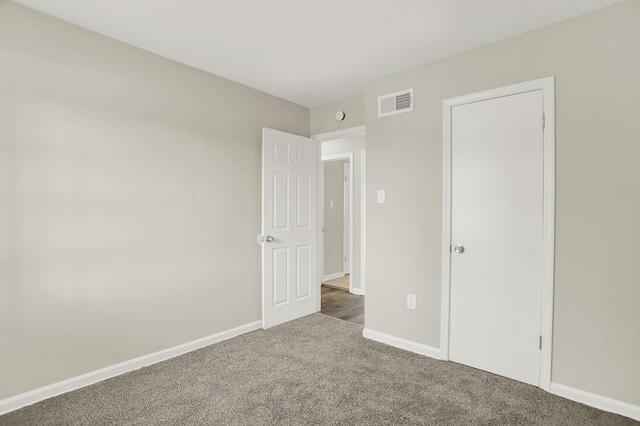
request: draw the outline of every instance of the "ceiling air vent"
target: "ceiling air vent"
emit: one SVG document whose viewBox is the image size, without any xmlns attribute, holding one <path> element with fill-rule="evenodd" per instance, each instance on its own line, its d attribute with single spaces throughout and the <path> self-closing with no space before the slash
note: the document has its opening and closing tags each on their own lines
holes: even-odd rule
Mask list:
<svg viewBox="0 0 640 426">
<path fill-rule="evenodd" d="M 378 117 L 382 117 L 411 111 L 413 110 L 413 88 L 378 97 Z"/>
</svg>

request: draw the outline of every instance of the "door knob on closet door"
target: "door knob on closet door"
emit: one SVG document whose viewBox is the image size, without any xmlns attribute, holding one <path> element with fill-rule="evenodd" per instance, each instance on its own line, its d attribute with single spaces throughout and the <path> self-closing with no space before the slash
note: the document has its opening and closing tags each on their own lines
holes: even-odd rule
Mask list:
<svg viewBox="0 0 640 426">
<path fill-rule="evenodd" d="M 465 249 L 464 246 L 459 244 L 454 247 L 454 252 L 459 254 L 463 253 Z"/>
</svg>

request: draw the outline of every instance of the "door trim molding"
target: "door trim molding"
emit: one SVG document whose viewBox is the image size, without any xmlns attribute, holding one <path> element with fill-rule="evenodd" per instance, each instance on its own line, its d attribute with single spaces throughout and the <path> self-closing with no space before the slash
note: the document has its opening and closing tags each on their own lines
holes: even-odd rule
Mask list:
<svg viewBox="0 0 640 426">
<path fill-rule="evenodd" d="M 360 288 L 353 291 L 353 294 L 364 295 L 366 290 L 365 283 L 365 258 L 366 236 L 366 150 L 360 150 L 361 159 L 360 163 L 361 167 L 361 174 L 360 178 L 361 184 L 361 203 L 360 207 L 361 217 L 360 242 L 361 246 L 360 253 Z"/>
<path fill-rule="evenodd" d="M 319 142 L 323 142 L 338 139 L 357 136 L 365 135 L 366 131 L 366 126 L 364 125 L 338 130 L 310 136 L 311 138 L 315 139 Z"/>
<path fill-rule="evenodd" d="M 319 141 L 318 148 L 318 157 L 319 161 L 318 172 L 318 218 L 319 222 L 318 231 L 318 239 L 319 243 L 318 252 L 318 275 L 320 278 L 318 285 L 319 289 L 322 284 L 322 278 L 324 274 L 324 261 L 323 257 L 324 245 L 324 235 L 322 228 L 324 221 L 324 172 L 322 152 L 321 147 L 323 142 L 339 139 L 364 135 L 366 134 L 366 125 L 361 125 L 344 129 L 313 135 L 310 137 Z M 361 286 L 358 292 L 364 295 L 365 290 L 364 286 L 365 266 L 365 240 L 364 233 L 360 243 L 361 267 Z M 363 225 L 367 214 L 365 209 L 361 209 L 360 220 Z M 365 180 L 365 165 L 363 161 L 360 177 L 363 183 Z M 352 167 L 351 171 L 352 191 L 353 198 L 353 178 L 354 164 L 351 160 Z M 317 303 L 317 311 L 321 311 L 321 296 Z M 366 198 L 364 190 L 361 198 Z M 353 275 L 352 271 L 350 274 L 350 280 Z M 352 221 L 353 219 L 353 209 L 352 211 Z M 353 269 L 353 263 L 350 268 Z M 360 229 L 364 230 L 364 226 Z M 362 187 L 364 189 L 364 183 Z"/>
<path fill-rule="evenodd" d="M 352 189 L 351 190 L 352 182 L 352 175 L 351 170 L 352 166 L 352 162 L 344 163 L 343 168 L 343 176 L 345 179 L 343 183 L 343 263 L 343 272 L 350 274 L 352 273 L 351 251 L 352 237 L 353 234 L 351 228 L 353 222 L 352 219 L 353 214 Z M 347 223 L 349 227 L 348 232 L 344 232 L 344 227 Z M 349 257 L 345 262 L 344 255 L 349 254 Z M 353 286 L 350 284 L 350 292 Z"/>
<path fill-rule="evenodd" d="M 443 210 L 442 265 L 441 326 L 440 349 L 442 359 L 449 360 L 450 307 L 451 223 L 451 116 L 453 107 L 501 97 L 542 90 L 543 94 L 543 111 L 545 119 L 543 150 L 543 244 L 541 314 L 541 324 L 542 346 L 540 362 L 540 374 L 539 387 L 549 392 L 551 383 L 553 299 L 554 280 L 555 238 L 555 77 L 551 76 L 535 80 L 453 98 L 443 100 Z"/>
</svg>

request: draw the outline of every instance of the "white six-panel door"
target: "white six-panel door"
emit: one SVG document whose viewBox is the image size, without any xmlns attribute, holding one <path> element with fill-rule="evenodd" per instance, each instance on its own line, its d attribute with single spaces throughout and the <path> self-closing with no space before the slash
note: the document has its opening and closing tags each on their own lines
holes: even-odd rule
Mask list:
<svg viewBox="0 0 640 426">
<path fill-rule="evenodd" d="M 262 231 L 263 328 L 267 328 L 316 312 L 319 288 L 318 283 L 317 254 L 317 142 L 311 139 L 270 129 L 263 128 Z"/>
<path fill-rule="evenodd" d="M 539 385 L 540 369 L 541 298 L 543 249 L 543 102 L 542 89 L 453 107 L 451 120 L 451 242 L 449 359 L 534 385 Z"/>
</svg>

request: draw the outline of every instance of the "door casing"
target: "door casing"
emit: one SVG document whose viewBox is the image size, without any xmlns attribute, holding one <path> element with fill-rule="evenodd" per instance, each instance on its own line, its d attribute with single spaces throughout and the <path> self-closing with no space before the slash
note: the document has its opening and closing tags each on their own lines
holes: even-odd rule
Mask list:
<svg viewBox="0 0 640 426">
<path fill-rule="evenodd" d="M 351 174 L 352 162 L 350 161 L 344 164 L 344 188 L 343 192 L 344 196 L 343 203 L 343 228 L 347 228 L 343 233 L 343 271 L 346 275 L 351 273 L 351 267 L 352 239 L 353 234 L 351 230 L 352 224 L 352 210 L 353 206 L 352 189 L 352 178 Z M 349 290 L 352 291 L 351 278 L 350 281 Z"/>
<path fill-rule="evenodd" d="M 452 141 L 452 109 L 456 106 L 539 90 L 543 92 L 544 136 L 543 149 L 543 232 L 542 293 L 541 322 L 542 343 L 540 367 L 540 388 L 549 391 L 551 383 L 551 374 L 554 271 L 555 247 L 555 143 L 555 77 L 551 76 L 535 80 L 449 99 L 443 100 L 443 225 L 442 248 L 442 278 L 440 354 L 442 359 L 449 360 L 450 309 L 451 235 L 452 226 L 451 219 L 451 181 L 452 159 L 451 153 Z"/>
<path fill-rule="evenodd" d="M 365 220 L 366 211 L 365 171 L 365 155 L 362 151 L 361 186 L 361 213 L 360 217 L 361 223 L 361 233 L 362 237 L 360 243 L 361 263 L 360 291 L 354 294 L 360 294 L 364 295 L 365 291 Z M 321 163 L 324 159 L 321 154 L 321 148 L 322 142 L 345 138 L 366 135 L 366 125 L 352 127 L 320 134 L 315 134 L 310 136 L 318 141 L 318 157 Z M 322 225 L 324 222 L 324 213 L 323 208 L 319 208 L 318 214 L 318 218 L 320 225 L 318 228 L 318 240 L 320 244 L 318 251 L 319 289 L 322 284 L 324 258 L 323 254 L 324 248 L 324 236 L 322 230 Z M 320 166 L 318 180 L 318 206 L 322 206 L 324 201 L 324 178 L 323 167 Z M 353 194 L 353 157 L 350 157 L 352 166 L 351 173 L 351 194 Z M 317 308 L 319 312 L 321 308 L 321 298 L 319 298 Z M 353 253 L 350 253 L 350 261 L 353 262 Z M 350 292 L 354 291 L 350 281 Z M 353 270 L 353 264 L 352 262 L 349 269 Z M 331 160 L 331 155 L 326 157 Z M 351 226 L 351 233 L 353 230 L 353 226 Z"/>
</svg>

